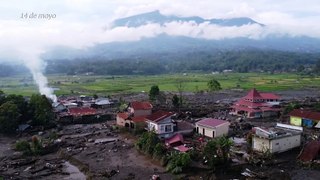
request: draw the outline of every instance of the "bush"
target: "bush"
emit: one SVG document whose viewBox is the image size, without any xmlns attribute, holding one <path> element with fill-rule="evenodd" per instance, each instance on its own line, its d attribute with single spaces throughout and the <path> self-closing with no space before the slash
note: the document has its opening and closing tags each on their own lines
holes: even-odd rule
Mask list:
<svg viewBox="0 0 320 180">
<path fill-rule="evenodd" d="M 20 151 L 24 153 L 25 154 L 31 154 L 31 148 L 30 143 L 29 143 L 26 141 L 17 141 L 15 145 L 15 149 L 18 151 Z"/>
<path fill-rule="evenodd" d="M 172 173 L 177 174 L 182 172 L 184 168 L 188 167 L 191 162 L 191 159 L 189 153 L 174 153 L 169 157 L 169 161 L 167 165 L 167 171 L 168 171 Z"/>
</svg>

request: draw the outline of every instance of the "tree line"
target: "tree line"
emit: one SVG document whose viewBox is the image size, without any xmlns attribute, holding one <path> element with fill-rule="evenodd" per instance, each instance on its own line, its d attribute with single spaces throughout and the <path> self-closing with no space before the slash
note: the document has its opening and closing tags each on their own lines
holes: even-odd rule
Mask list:
<svg viewBox="0 0 320 180">
<path fill-rule="evenodd" d="M 12 134 L 16 132 L 20 124 L 25 124 L 27 123 L 34 126 L 50 126 L 54 119 L 54 115 L 52 109 L 51 101 L 43 95 L 37 94 L 32 95 L 30 99 L 25 99 L 24 96 L 11 94 L 7 95 L 0 90 L 0 133 Z"/>
<path fill-rule="evenodd" d="M 54 60 L 48 61 L 48 65 L 46 71 L 48 73 L 65 73 L 71 75 L 91 72 L 98 75 L 131 75 L 135 74 L 148 75 L 168 73 L 193 72 L 207 72 L 229 70 L 236 72 L 282 72 L 303 71 L 312 70 L 319 71 L 315 68 L 320 58 L 320 54 L 310 53 L 287 52 L 271 50 L 270 51 L 254 50 L 240 50 L 238 51 L 226 51 L 180 52 L 167 54 L 145 55 L 123 59 L 88 58 L 72 60 Z"/>
</svg>

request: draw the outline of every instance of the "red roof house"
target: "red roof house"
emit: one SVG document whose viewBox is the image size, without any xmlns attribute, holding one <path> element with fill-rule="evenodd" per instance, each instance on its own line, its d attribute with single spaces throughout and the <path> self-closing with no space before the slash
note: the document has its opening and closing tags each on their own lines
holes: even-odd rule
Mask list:
<svg viewBox="0 0 320 180">
<path fill-rule="evenodd" d="M 245 116 L 243 117 L 252 118 L 269 117 L 278 115 L 280 109 L 278 108 L 280 97 L 272 93 L 259 93 L 254 87 L 253 89 L 249 91 L 247 95 L 241 98 L 241 99 L 234 103 L 231 114 Z"/>
<path fill-rule="evenodd" d="M 174 114 L 173 112 L 169 112 L 160 110 L 150 115 L 146 116 L 147 128 L 148 131 L 153 131 L 161 137 L 170 137 L 175 130 L 176 126 L 176 122 L 171 119 L 173 118 L 171 118 Z"/>
<path fill-rule="evenodd" d="M 97 114 L 97 110 L 93 108 L 87 107 L 79 107 L 75 108 L 70 108 L 68 109 L 68 113 L 73 116 L 80 116 L 89 115 L 93 115 Z"/>
<path fill-rule="evenodd" d="M 150 102 L 142 102 L 134 101 L 130 103 L 129 102 L 128 111 L 128 112 L 132 114 L 134 116 L 144 116 L 151 115 L 153 106 L 152 105 Z"/>
</svg>

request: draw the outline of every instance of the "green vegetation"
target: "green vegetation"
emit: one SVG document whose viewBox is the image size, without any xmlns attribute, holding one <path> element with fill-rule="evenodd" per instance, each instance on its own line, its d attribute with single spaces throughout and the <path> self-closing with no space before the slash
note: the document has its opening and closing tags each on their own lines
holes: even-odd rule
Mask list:
<svg viewBox="0 0 320 180">
<path fill-rule="evenodd" d="M 9 101 L 4 103 L 0 106 L 0 132 L 7 133 L 14 133 L 19 123 L 19 118 L 21 115 L 18 111 L 18 106 L 11 101 Z"/>
<path fill-rule="evenodd" d="M 40 125 L 45 126 L 50 126 L 54 119 L 54 115 L 52 111 L 51 101 L 49 100 L 43 95 L 36 94 L 32 95 L 30 101 L 25 100 L 23 96 L 10 94 L 8 95 L 4 94 L 0 89 L 0 133 L 11 134 L 15 133 L 18 128 L 18 124 L 24 124 L 31 120 L 31 124 L 36 126 Z"/>
<path fill-rule="evenodd" d="M 179 97 L 175 94 L 176 95 L 173 95 L 172 99 L 172 103 L 175 108 L 178 109 L 179 109 L 181 105 L 180 102 L 181 102 Z"/>
<path fill-rule="evenodd" d="M 101 95 L 111 95 L 115 93 L 149 92 L 151 86 L 156 83 L 161 91 L 169 91 L 178 92 L 180 91 L 179 84 L 182 84 L 182 91 L 187 92 L 194 92 L 207 91 L 208 89 L 207 83 L 213 78 L 220 82 L 222 89 L 229 89 L 240 88 L 246 90 L 250 89 L 254 87 L 261 91 L 274 91 L 295 89 L 313 87 L 320 87 L 320 76 L 302 75 L 290 73 L 275 74 L 263 73 L 228 73 L 214 74 L 194 73 L 185 75 L 181 74 L 169 74 L 159 75 L 141 76 L 137 75 L 127 76 L 77 76 L 55 75 L 49 76 L 50 87 L 54 87 L 59 89 L 54 92 L 58 95 L 65 94 L 70 94 L 72 90 L 76 94 L 81 94 L 90 95 L 94 94 Z M 30 96 L 38 91 L 31 77 L 19 76 L 12 77 L 0 78 L 0 89 L 6 93 L 26 95 Z M 29 80 L 24 85 L 19 82 L 25 79 Z"/>
<path fill-rule="evenodd" d="M 204 155 L 207 161 L 208 166 L 212 168 L 214 170 L 216 166 L 220 164 L 220 165 L 223 164 L 227 165 L 229 163 L 227 163 L 229 159 L 229 151 L 232 144 L 232 141 L 227 138 L 223 136 L 223 137 L 216 138 L 212 140 L 209 141 L 206 145 L 204 149 Z"/>
<path fill-rule="evenodd" d="M 181 173 L 185 168 L 189 167 L 189 165 L 191 162 L 191 158 L 189 154 L 190 153 L 181 153 L 175 152 L 171 154 L 168 159 L 169 159 L 168 162 L 166 169 L 168 171 L 175 174 Z"/>
<path fill-rule="evenodd" d="M 43 95 L 35 94 L 31 96 L 30 103 L 30 111 L 31 111 L 33 115 L 32 124 L 35 125 L 47 125 L 54 120 L 54 115 L 52 109 L 51 102 Z"/>
<path fill-rule="evenodd" d="M 160 90 L 158 86 L 156 85 L 152 85 L 154 86 L 151 86 L 149 93 L 149 98 L 152 102 L 153 101 L 157 98 L 158 95 L 159 97 L 160 91 Z"/>
<path fill-rule="evenodd" d="M 15 145 L 15 149 L 18 151 L 24 152 L 22 153 L 25 155 L 40 155 L 43 151 L 42 141 L 36 136 L 32 136 L 32 140 L 30 144 L 29 142 L 22 140 L 24 141 L 17 141 Z"/>
<path fill-rule="evenodd" d="M 209 91 L 214 91 L 221 90 L 221 86 L 219 82 L 215 79 L 211 79 L 208 83 L 208 85 L 207 83 Z"/>
</svg>

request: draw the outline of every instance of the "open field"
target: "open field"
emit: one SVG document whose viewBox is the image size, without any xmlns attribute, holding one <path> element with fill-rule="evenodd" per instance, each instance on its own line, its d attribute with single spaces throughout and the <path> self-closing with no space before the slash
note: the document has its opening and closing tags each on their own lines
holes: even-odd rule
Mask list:
<svg viewBox="0 0 320 180">
<path fill-rule="evenodd" d="M 249 89 L 254 87 L 262 91 L 275 91 L 315 87 L 320 87 L 320 77 L 303 76 L 294 74 L 277 74 L 255 73 L 239 73 L 217 74 L 210 74 L 198 73 L 196 74 L 171 74 L 148 76 L 133 75 L 115 76 L 84 76 L 49 75 L 48 79 L 51 87 L 58 88 L 55 92 L 57 95 L 68 94 L 85 94 L 90 95 L 95 94 L 104 95 L 108 95 L 116 93 L 124 93 L 148 91 L 152 85 L 159 85 L 160 91 L 177 91 L 177 85 L 179 81 L 183 82 L 184 91 L 187 92 L 207 91 L 207 83 L 211 78 L 215 78 L 220 82 L 223 89 L 235 89 L 233 88 Z M 0 89 L 7 93 L 11 93 L 25 95 L 27 96 L 37 92 L 37 88 L 32 79 L 31 75 L 27 75 L 23 76 L 19 76 L 0 78 Z"/>
</svg>

